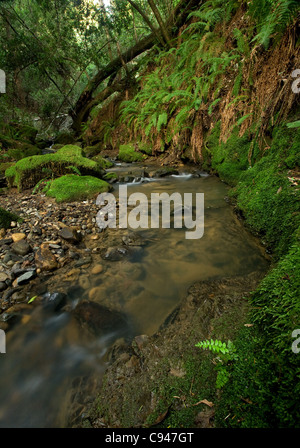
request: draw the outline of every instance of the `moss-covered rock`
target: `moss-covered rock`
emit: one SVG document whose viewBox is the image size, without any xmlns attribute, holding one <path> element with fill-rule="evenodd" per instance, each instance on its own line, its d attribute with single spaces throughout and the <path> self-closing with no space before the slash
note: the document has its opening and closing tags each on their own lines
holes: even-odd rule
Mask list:
<svg viewBox="0 0 300 448">
<path fill-rule="evenodd" d="M 153 155 L 152 154 L 152 145 L 150 143 L 140 142 L 139 141 L 138 146 L 140 152 L 149 156 Z"/>
<path fill-rule="evenodd" d="M 101 150 L 102 146 L 101 144 L 97 144 L 92 146 L 87 146 L 83 148 L 84 155 L 89 158 L 91 158 L 99 154 Z"/>
<path fill-rule="evenodd" d="M 109 191 L 111 187 L 108 183 L 103 180 L 90 176 L 78 176 L 73 174 L 69 174 L 48 182 L 46 186 L 43 191 L 47 196 L 54 197 L 58 203 L 63 202 L 68 202 L 84 200 L 93 197 L 98 194 Z"/>
<path fill-rule="evenodd" d="M 8 229 L 10 226 L 12 221 L 15 221 L 20 222 L 21 220 L 21 218 L 15 214 L 8 211 L 0 207 L 0 228 L 3 228 Z"/>
<path fill-rule="evenodd" d="M 39 181 L 45 178 L 62 176 L 62 175 L 75 172 L 82 175 L 88 175 L 98 177 L 102 177 L 104 173 L 101 167 L 96 162 L 83 157 L 81 149 L 77 146 L 71 145 L 66 145 L 54 154 L 50 154 L 28 157 L 19 161 L 13 166 L 7 169 L 5 173 L 8 183 L 10 187 L 16 186 L 20 192 L 21 191 L 34 187 Z"/>
<path fill-rule="evenodd" d="M 92 160 L 99 164 L 100 167 L 104 169 L 108 169 L 114 166 L 114 164 L 109 160 L 103 157 L 99 154 L 98 155 L 92 158 Z"/>
<path fill-rule="evenodd" d="M 118 159 L 121 161 L 128 163 L 142 161 L 145 159 L 141 153 L 136 152 L 133 144 L 127 144 L 125 145 L 121 145 L 119 149 Z"/>
</svg>

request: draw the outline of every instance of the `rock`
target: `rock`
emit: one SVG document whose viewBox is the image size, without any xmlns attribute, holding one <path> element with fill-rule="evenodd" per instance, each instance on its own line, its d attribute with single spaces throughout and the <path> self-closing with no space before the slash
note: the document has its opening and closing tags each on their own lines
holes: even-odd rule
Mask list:
<svg viewBox="0 0 300 448">
<path fill-rule="evenodd" d="M 96 265 L 92 268 L 91 273 L 91 274 L 96 275 L 97 275 L 103 272 L 103 268 L 104 269 L 102 265 L 98 264 L 99 265 Z"/>
<path fill-rule="evenodd" d="M 63 293 L 59 292 L 56 292 L 52 293 L 48 292 L 42 296 L 42 304 L 45 309 L 50 310 L 57 311 L 61 309 L 65 304 L 66 306 L 67 299 L 67 295 Z"/>
<path fill-rule="evenodd" d="M 0 242 L 0 247 L 7 245 L 13 244 L 11 243 L 13 242 L 12 238 L 4 238 L 6 239 L 1 239 Z"/>
<path fill-rule="evenodd" d="M 78 244 L 81 240 L 81 233 L 77 231 L 73 228 L 69 227 L 64 227 L 64 228 L 60 230 L 59 235 L 61 238 L 68 242 L 72 244 Z"/>
<path fill-rule="evenodd" d="M 18 242 L 19 241 L 24 240 L 26 237 L 27 236 L 23 233 L 13 233 L 11 237 L 14 243 Z"/>
<path fill-rule="evenodd" d="M 127 248 L 125 247 L 109 247 L 106 251 L 102 256 L 105 260 L 114 261 L 118 261 L 120 260 L 129 254 L 129 252 Z"/>
<path fill-rule="evenodd" d="M 8 279 L 9 279 L 8 273 L 7 275 L 5 272 L 0 272 L 0 282 L 4 282 Z"/>
<path fill-rule="evenodd" d="M 4 257 L 3 262 L 7 264 L 12 261 L 13 263 L 11 264 L 14 264 L 14 262 L 21 261 L 22 259 L 21 257 L 14 253 L 10 251 L 6 253 Z"/>
<path fill-rule="evenodd" d="M 4 238 L 4 237 L 6 234 L 6 230 L 4 228 L 0 228 L 0 238 Z"/>
<path fill-rule="evenodd" d="M 136 232 L 130 232 L 122 237 L 122 239 L 123 243 L 127 246 L 140 246 L 144 245 L 144 242 L 141 236 Z"/>
<path fill-rule="evenodd" d="M 7 284 L 5 282 L 1 282 L 0 280 L 0 292 L 5 290 L 7 288 Z"/>
<path fill-rule="evenodd" d="M 31 248 L 27 241 L 23 240 L 22 240 L 15 242 L 12 246 L 12 250 L 18 255 L 24 256 L 28 254 L 31 250 Z"/>
<path fill-rule="evenodd" d="M 19 277 L 16 280 L 16 284 L 17 286 L 21 286 L 27 283 L 36 277 L 36 272 L 34 269 L 23 274 Z"/>
<path fill-rule="evenodd" d="M 42 271 L 50 271 L 56 269 L 58 266 L 57 262 L 55 257 L 47 246 L 42 244 L 40 248 L 36 251 L 35 256 L 35 261 L 37 268 L 41 270 Z"/>
<path fill-rule="evenodd" d="M 113 332 L 116 338 L 117 333 L 125 333 L 128 329 L 128 324 L 124 314 L 118 311 L 113 311 L 95 302 L 85 301 L 78 304 L 73 312 L 75 316 L 79 321 L 81 325 L 85 327 L 93 333 L 97 335 L 101 335 L 106 334 Z"/>
<path fill-rule="evenodd" d="M 80 267 L 91 263 L 92 262 L 92 258 L 91 256 L 87 256 L 89 257 L 82 258 L 78 260 L 75 264 L 75 267 Z"/>
</svg>

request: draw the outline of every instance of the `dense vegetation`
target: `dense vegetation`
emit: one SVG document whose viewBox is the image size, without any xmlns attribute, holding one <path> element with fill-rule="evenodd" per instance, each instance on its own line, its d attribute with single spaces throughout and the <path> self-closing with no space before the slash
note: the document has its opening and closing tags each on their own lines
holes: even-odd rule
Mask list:
<svg viewBox="0 0 300 448">
<path fill-rule="evenodd" d="M 234 342 L 237 356 L 228 366 L 228 381 L 222 387 L 216 415 L 216 426 L 241 427 L 299 427 L 300 371 L 299 355 L 292 351 L 292 332 L 300 326 L 300 285 L 299 207 L 300 86 L 294 71 L 300 68 L 300 4 L 293 0 L 243 0 L 188 2 L 156 1 L 160 14 L 156 16 L 150 2 L 114 1 L 108 11 L 92 2 L 78 1 L 34 1 L 17 0 L 0 2 L 0 54 L 1 66 L 8 74 L 7 94 L 0 97 L 0 113 L 0 174 L 4 172 L 11 187 L 32 188 L 40 181 L 47 180 L 45 192 L 61 201 L 74 199 L 69 192 L 89 185 L 91 194 L 109 186 L 101 178 L 107 165 L 101 155 L 102 150 L 115 150 L 121 160 L 128 162 L 141 160 L 150 155 L 157 157 L 172 155 L 175 161 L 194 162 L 218 176 L 231 186 L 230 199 L 247 226 L 260 238 L 273 260 L 271 270 L 251 296 L 247 322 L 254 326 L 242 327 Z M 42 140 L 50 136 L 62 146 L 55 155 L 41 155 Z M 177 5 L 190 5 L 182 23 L 168 21 Z M 68 112 L 74 118 L 76 133 L 64 129 Z M 143 45 L 133 60 L 125 58 L 126 51 L 137 47 L 142 41 Z M 6 212 L 0 208 L 0 220 L 7 226 Z M 39 135 L 33 128 L 34 118 L 39 118 Z M 83 149 L 63 145 L 78 141 Z M 173 414 L 168 422 L 175 422 Z"/>
</svg>

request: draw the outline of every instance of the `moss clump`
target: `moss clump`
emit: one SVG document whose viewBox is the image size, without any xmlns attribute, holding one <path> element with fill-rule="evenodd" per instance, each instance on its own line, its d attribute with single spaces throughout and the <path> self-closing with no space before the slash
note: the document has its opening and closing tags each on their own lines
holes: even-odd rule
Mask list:
<svg viewBox="0 0 300 448">
<path fill-rule="evenodd" d="M 102 146 L 101 144 L 97 144 L 92 146 L 87 146 L 83 148 L 84 155 L 89 158 L 91 158 L 99 154 L 101 150 Z"/>
<path fill-rule="evenodd" d="M 0 228 L 3 228 L 7 229 L 9 228 L 12 221 L 14 221 L 21 222 L 22 220 L 20 217 L 13 213 L 9 212 L 4 209 L 0 207 Z"/>
<path fill-rule="evenodd" d="M 103 157 L 99 154 L 98 155 L 92 158 L 92 160 L 99 164 L 100 167 L 104 169 L 108 169 L 114 166 L 114 164 L 109 160 Z"/>
<path fill-rule="evenodd" d="M 152 145 L 148 143 L 143 142 L 139 142 L 141 143 L 138 143 L 138 147 L 140 152 L 149 156 L 153 155 L 152 154 Z"/>
<path fill-rule="evenodd" d="M 110 173 L 106 173 L 103 177 L 104 180 L 109 181 L 117 180 L 118 178 L 117 174 L 113 172 L 108 172 Z"/>
<path fill-rule="evenodd" d="M 143 155 L 135 151 L 134 145 L 132 144 L 128 144 L 124 145 L 120 145 L 119 152 L 118 156 L 119 160 L 128 163 L 134 162 L 143 161 L 144 159 Z"/>
<path fill-rule="evenodd" d="M 14 165 L 14 163 L 12 162 L 2 162 L 4 163 L 0 163 L 0 174 L 4 174 L 7 169 Z"/>
<path fill-rule="evenodd" d="M 27 145 L 26 147 L 20 148 L 12 148 L 7 150 L 7 156 L 11 159 L 18 161 L 24 158 L 29 157 L 35 155 L 39 155 L 41 154 L 41 150 L 35 146 Z"/>
<path fill-rule="evenodd" d="M 25 158 L 19 161 L 13 166 L 6 170 L 5 175 L 10 186 L 16 186 L 19 191 L 34 187 L 40 180 L 49 177 L 58 177 L 62 175 L 74 172 L 74 166 L 83 175 L 88 175 L 97 177 L 101 177 L 103 175 L 103 171 L 99 165 L 96 162 L 83 157 L 81 149 L 77 146 L 71 145 L 66 145 L 54 154 L 49 154 Z"/>
<path fill-rule="evenodd" d="M 54 197 L 58 203 L 63 202 L 68 202 L 84 200 L 93 197 L 98 194 L 109 191 L 111 187 L 108 183 L 100 179 L 90 176 L 80 176 L 69 174 L 71 175 L 66 175 L 49 182 L 47 184 L 43 191 L 47 196 Z"/>
</svg>

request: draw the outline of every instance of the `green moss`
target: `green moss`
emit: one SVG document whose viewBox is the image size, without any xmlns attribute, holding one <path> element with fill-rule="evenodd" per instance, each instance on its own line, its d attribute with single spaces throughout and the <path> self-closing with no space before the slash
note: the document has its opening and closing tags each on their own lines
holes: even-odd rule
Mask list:
<svg viewBox="0 0 300 448">
<path fill-rule="evenodd" d="M 0 207 L 0 228 L 4 228 L 7 229 L 9 228 L 12 221 L 21 222 L 22 220 L 20 217 L 13 213 L 9 212 L 4 209 Z"/>
<path fill-rule="evenodd" d="M 140 152 L 149 156 L 153 155 L 152 154 L 152 145 L 148 143 L 143 142 L 139 142 L 138 145 L 139 150 Z"/>
<path fill-rule="evenodd" d="M 14 163 L 12 162 L 3 162 L 5 163 L 0 163 L 0 174 L 4 174 L 7 169 L 14 165 Z"/>
<path fill-rule="evenodd" d="M 89 175 L 97 177 L 102 177 L 103 171 L 97 163 L 82 156 L 82 151 L 78 146 L 68 145 L 60 149 L 54 154 L 49 154 L 25 158 L 19 161 L 12 167 L 6 170 L 5 175 L 10 186 L 17 186 L 20 192 L 25 189 L 34 187 L 40 180 L 48 176 L 56 177 L 73 172 L 74 172 L 74 166 L 83 175 Z"/>
<path fill-rule="evenodd" d="M 120 147 L 118 156 L 119 160 L 127 163 L 136 162 L 144 160 L 144 159 L 143 155 L 135 151 L 134 145 L 132 144 L 127 144 L 125 145 L 121 145 Z"/>
<path fill-rule="evenodd" d="M 100 179 L 90 176 L 80 176 L 69 174 L 71 175 L 66 175 L 49 182 L 46 186 L 43 191 L 47 196 L 54 197 L 58 203 L 63 202 L 68 202 L 84 200 L 93 197 L 98 194 L 109 191 L 111 187 L 108 183 Z"/>
<path fill-rule="evenodd" d="M 27 145 L 28 146 L 24 146 L 21 148 L 12 148 L 7 150 L 7 156 L 12 159 L 16 161 L 18 161 L 22 159 L 22 158 L 29 157 L 35 155 L 39 155 L 41 154 L 41 150 L 35 146 L 31 146 Z"/>
<path fill-rule="evenodd" d="M 300 373 L 299 354 L 295 354 L 292 350 L 292 332 L 299 327 L 300 307 L 299 297 L 300 283 L 300 246 L 296 243 L 262 281 L 259 287 L 252 295 L 251 301 L 252 311 L 248 319 L 254 326 L 242 329 L 235 344 L 240 361 L 234 365 L 231 380 L 225 388 L 222 399 L 218 407 L 217 419 L 220 426 L 241 427 L 287 427 L 300 428 L 299 402 L 300 398 Z M 230 419 L 225 419 L 225 415 L 230 415 Z"/>
<path fill-rule="evenodd" d="M 114 164 L 112 162 L 98 154 L 98 155 L 92 158 L 92 160 L 96 162 L 102 169 L 108 169 L 114 166 Z"/>
<path fill-rule="evenodd" d="M 93 157 L 99 154 L 101 150 L 102 146 L 101 144 L 95 144 L 97 145 L 89 146 L 84 147 L 83 152 L 84 150 L 84 155 L 89 158 Z"/>
<path fill-rule="evenodd" d="M 218 122 L 209 136 L 208 136 L 206 144 L 206 154 L 204 154 L 205 158 L 209 155 L 210 157 L 211 168 L 227 183 L 233 186 L 237 184 L 241 176 L 249 167 L 248 155 L 249 153 L 251 142 L 246 134 L 242 138 L 238 136 L 238 132 L 236 129 L 226 142 L 219 142 L 220 134 L 220 122 Z"/>
<path fill-rule="evenodd" d="M 110 172 L 108 173 L 106 173 L 103 177 L 103 179 L 107 180 L 107 181 L 115 179 L 118 179 L 118 177 L 116 173 Z"/>
</svg>

